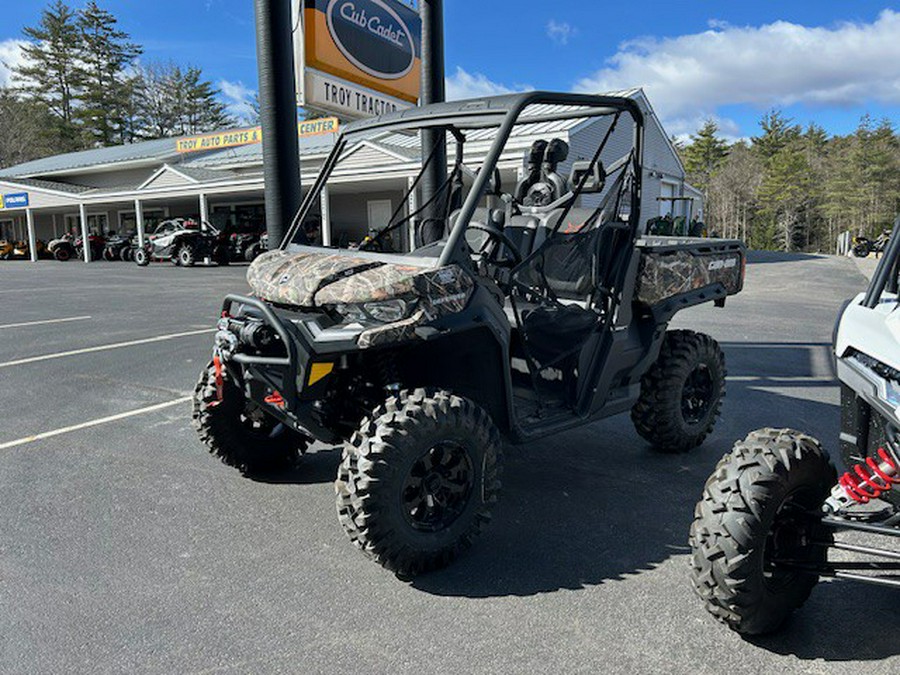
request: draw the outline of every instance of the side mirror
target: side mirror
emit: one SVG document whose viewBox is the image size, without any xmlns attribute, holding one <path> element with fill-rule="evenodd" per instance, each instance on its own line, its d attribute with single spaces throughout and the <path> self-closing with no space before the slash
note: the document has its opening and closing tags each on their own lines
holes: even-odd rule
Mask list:
<svg viewBox="0 0 900 675">
<path fill-rule="evenodd" d="M 573 163 L 571 170 L 569 183 L 570 189 L 575 190 L 584 178 L 585 174 L 589 174 L 583 185 L 581 192 L 583 194 L 594 194 L 602 192 L 605 185 L 606 174 L 601 162 L 598 161 L 592 168 L 590 160 L 578 160 Z"/>
</svg>

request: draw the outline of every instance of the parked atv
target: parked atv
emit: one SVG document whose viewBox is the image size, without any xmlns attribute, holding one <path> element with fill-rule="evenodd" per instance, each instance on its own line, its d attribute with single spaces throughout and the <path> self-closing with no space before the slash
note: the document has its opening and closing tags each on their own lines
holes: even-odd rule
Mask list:
<svg viewBox="0 0 900 675">
<path fill-rule="evenodd" d="M 258 240 L 251 244 L 245 249 L 243 257 L 248 262 L 252 262 L 260 255 L 268 250 L 268 233 L 264 232 L 259 236 Z"/>
<path fill-rule="evenodd" d="M 196 221 L 177 218 L 161 222 L 146 239 L 145 246 L 134 249 L 133 260 L 140 266 L 148 265 L 152 260 L 168 260 L 177 265 L 188 267 L 207 258 L 220 265 L 228 265 L 228 241 L 211 225 L 207 224 L 204 230 Z"/>
<path fill-rule="evenodd" d="M 352 124 L 341 135 L 281 246 L 257 258 L 246 275 L 254 296 L 226 296 L 210 364 L 202 371 L 194 396 L 193 422 L 209 451 L 248 474 L 291 465 L 312 440 L 344 445 L 336 483 L 338 518 L 353 543 L 369 557 L 398 574 L 411 575 L 446 565 L 475 541 L 499 499 L 503 442 L 524 443 L 630 410 L 637 431 L 660 451 L 683 452 L 701 444 L 716 423 L 725 389 L 725 363 L 713 338 L 688 330 L 665 330 L 677 310 L 708 302 L 720 304 L 743 288 L 744 248 L 741 242 L 639 237 L 644 116 L 635 102 L 626 98 L 530 92 L 514 96 L 440 104 Z M 343 173 L 341 162 L 373 133 L 413 139 L 437 117 L 454 144 L 454 167 L 424 208 L 402 216 L 407 194 L 391 218 L 356 251 L 297 244 L 324 187 Z M 570 126 L 590 122 L 609 130 L 578 150 L 590 159 L 569 160 L 565 141 L 535 137 L 535 131 L 572 118 Z M 512 137 L 518 143 L 529 132 L 533 139 L 522 178 L 512 194 L 504 191 L 495 168 Z M 378 251 L 391 232 L 398 236 L 425 212 L 430 231 L 445 235 L 405 255 Z M 466 136 L 493 139 L 483 166 L 474 169 L 463 162 Z M 438 154 L 435 147 L 423 162 L 423 174 Z M 366 223 L 365 210 L 353 220 Z"/>
<path fill-rule="evenodd" d="M 132 232 L 132 234 L 111 234 L 106 240 L 102 256 L 104 260 L 111 261 L 119 260 L 124 261 L 129 261 L 133 259 L 134 244 L 133 243 L 135 236 Z"/>
<path fill-rule="evenodd" d="M 74 255 L 74 235 L 67 233 L 60 237 L 50 240 L 45 248 L 48 254 L 57 259 L 67 260 Z M 62 258 L 58 257 L 56 252 L 61 246 L 63 246 L 67 249 Z"/>
<path fill-rule="evenodd" d="M 73 258 L 82 259 L 84 254 L 83 244 L 83 238 L 67 234 L 60 238 L 51 242 L 51 250 L 55 259 L 61 261 L 67 261 Z M 105 238 L 100 235 L 90 234 L 89 239 L 90 253 L 92 261 L 101 259 L 105 245 Z"/>
<path fill-rule="evenodd" d="M 897 329 L 898 275 L 900 268 L 900 235 L 894 235 L 867 291 L 850 301 L 839 319 L 834 348 L 841 389 L 841 447 L 844 463 L 851 468 L 839 478 L 822 445 L 815 438 L 791 429 L 762 429 L 751 433 L 721 460 L 706 485 L 691 530 L 694 587 L 709 612 L 732 629 L 746 635 L 776 631 L 794 610 L 804 603 L 821 577 L 848 579 L 900 589 L 900 550 L 866 546 L 835 539 L 836 532 L 864 532 L 887 540 L 900 538 L 900 335 Z M 844 553 L 839 559 L 831 559 L 831 552 Z M 847 560 L 847 553 L 857 554 L 857 559 Z"/>
<path fill-rule="evenodd" d="M 231 261 L 244 261 L 251 262 L 259 253 L 259 243 L 261 236 L 261 232 L 233 232 L 228 236 L 229 248 L 229 256 Z M 255 255 L 250 251 L 255 248 Z"/>
<path fill-rule="evenodd" d="M 873 253 L 877 255 L 883 254 L 886 246 L 891 236 L 891 231 L 889 230 L 884 232 L 874 240 L 861 236 L 854 237 L 852 249 L 854 256 L 864 258 Z"/>
</svg>

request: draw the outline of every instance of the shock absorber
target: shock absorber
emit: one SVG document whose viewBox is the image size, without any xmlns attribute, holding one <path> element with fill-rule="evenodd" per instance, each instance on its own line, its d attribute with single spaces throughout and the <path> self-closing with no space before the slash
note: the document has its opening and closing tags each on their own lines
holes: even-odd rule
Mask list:
<svg viewBox="0 0 900 675">
<path fill-rule="evenodd" d="M 834 513 L 838 513 L 855 504 L 865 504 L 900 485 L 900 456 L 893 442 L 888 442 L 885 447 L 879 448 L 875 457 L 868 457 L 865 462 L 856 465 L 842 476 L 825 503 L 825 510 Z"/>
</svg>

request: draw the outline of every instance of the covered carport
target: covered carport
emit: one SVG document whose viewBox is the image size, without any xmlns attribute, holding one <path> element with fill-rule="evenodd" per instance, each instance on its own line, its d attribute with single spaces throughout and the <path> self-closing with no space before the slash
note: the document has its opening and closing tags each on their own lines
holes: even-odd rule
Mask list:
<svg viewBox="0 0 900 675">
<path fill-rule="evenodd" d="M 0 234 L 5 237 L 11 236 L 15 240 L 28 240 L 31 261 L 37 261 L 37 239 L 46 241 L 56 236 L 60 232 L 61 220 L 68 211 L 78 213 L 78 226 L 84 236 L 87 232 L 87 217 L 80 196 L 90 189 L 82 186 L 32 179 L 23 178 L 13 180 L 0 178 Z"/>
</svg>

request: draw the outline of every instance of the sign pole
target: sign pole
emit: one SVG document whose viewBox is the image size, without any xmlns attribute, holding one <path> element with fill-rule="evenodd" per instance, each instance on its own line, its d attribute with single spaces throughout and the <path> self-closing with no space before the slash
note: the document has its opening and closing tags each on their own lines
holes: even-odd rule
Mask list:
<svg viewBox="0 0 900 675">
<path fill-rule="evenodd" d="M 421 50 L 422 49 L 421 105 L 443 102 L 445 98 L 445 72 L 444 51 L 443 0 L 420 0 L 420 7 L 422 22 Z M 446 180 L 447 174 L 447 157 L 445 133 L 444 129 L 430 129 L 421 131 L 423 164 L 437 145 L 437 150 L 422 178 L 423 204 L 427 204 Z M 445 194 L 445 199 L 437 200 L 424 210 L 420 235 L 422 245 L 440 239 L 444 233 L 442 202 L 449 198 L 449 194 Z"/>
<path fill-rule="evenodd" d="M 270 244 L 273 249 L 280 244 L 301 202 L 300 169 L 292 35 L 292 17 L 290 0 L 255 0 L 255 9 L 260 112 L 262 131 L 265 192 L 266 221 Z"/>
</svg>

